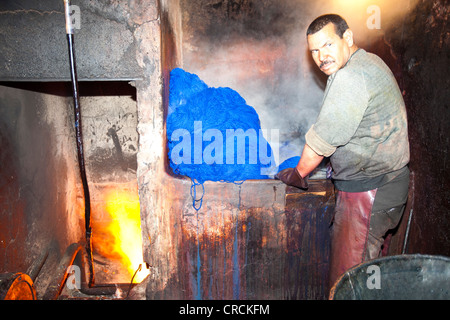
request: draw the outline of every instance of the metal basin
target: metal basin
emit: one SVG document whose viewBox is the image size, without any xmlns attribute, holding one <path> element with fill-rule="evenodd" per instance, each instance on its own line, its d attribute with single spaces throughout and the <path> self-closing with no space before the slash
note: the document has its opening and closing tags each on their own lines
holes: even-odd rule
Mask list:
<svg viewBox="0 0 450 320">
<path fill-rule="evenodd" d="M 450 299 L 450 258 L 442 256 L 420 255 L 400 255 L 381 258 L 365 262 L 350 269 L 337 281 L 331 290 L 329 298 L 333 300 L 439 300 Z"/>
</svg>

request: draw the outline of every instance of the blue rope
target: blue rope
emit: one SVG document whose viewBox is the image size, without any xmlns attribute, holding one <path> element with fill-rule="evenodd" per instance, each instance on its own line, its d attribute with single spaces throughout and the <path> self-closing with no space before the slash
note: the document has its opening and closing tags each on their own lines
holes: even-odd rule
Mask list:
<svg viewBox="0 0 450 320">
<path fill-rule="evenodd" d="M 193 203 L 193 207 L 197 212 L 201 209 L 203 201 L 203 198 L 205 194 L 205 190 L 204 183 L 201 183 L 192 178 L 190 178 L 192 183 L 190 189 L 190 195 L 192 199 Z M 222 180 L 218 182 L 228 183 L 232 183 L 239 186 L 243 184 L 246 180 L 240 181 L 232 181 Z M 200 185 L 202 186 L 202 193 L 201 197 L 197 200 L 197 189 L 196 191 L 197 186 L 201 186 Z"/>
<path fill-rule="evenodd" d="M 193 208 L 197 211 L 199 211 L 201 209 L 205 192 L 204 184 L 202 183 L 200 183 L 191 178 L 192 184 L 190 190 L 190 194 L 193 201 Z M 198 186 L 201 185 L 202 187 L 202 194 L 200 198 L 201 199 L 197 199 L 197 195 L 196 187 Z M 199 206 L 197 206 L 197 203 L 199 203 Z"/>
</svg>

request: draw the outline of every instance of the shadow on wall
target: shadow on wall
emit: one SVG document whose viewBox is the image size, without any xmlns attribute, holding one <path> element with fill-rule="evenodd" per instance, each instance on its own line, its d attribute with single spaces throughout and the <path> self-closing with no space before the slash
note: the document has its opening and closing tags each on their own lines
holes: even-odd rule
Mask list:
<svg viewBox="0 0 450 320">
<path fill-rule="evenodd" d="M 450 142 L 448 134 L 450 127 L 449 121 L 450 115 L 448 100 L 448 89 L 450 85 L 450 79 L 445 67 L 449 64 L 448 46 L 449 48 L 448 19 L 449 10 L 447 1 L 434 0 L 432 1 L 420 1 L 411 13 L 386 32 L 386 38 L 398 62 L 401 72 L 399 83 L 403 90 L 408 113 L 411 156 L 410 167 L 414 173 L 415 185 L 414 204 L 410 235 L 410 240 L 407 253 L 417 253 L 434 254 L 450 256 L 450 239 L 447 234 L 450 227 L 450 171 L 448 167 L 448 157 Z"/>
</svg>

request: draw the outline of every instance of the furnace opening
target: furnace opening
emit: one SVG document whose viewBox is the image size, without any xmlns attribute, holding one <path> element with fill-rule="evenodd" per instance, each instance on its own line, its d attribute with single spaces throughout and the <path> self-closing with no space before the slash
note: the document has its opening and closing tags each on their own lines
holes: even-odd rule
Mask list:
<svg viewBox="0 0 450 320">
<path fill-rule="evenodd" d="M 16 240 L 23 243 L 13 249 L 3 248 L 5 259 L 2 268 L 6 270 L 21 270 L 21 264 L 27 264 L 29 249 L 44 253 L 50 247 L 56 251 L 65 250 L 70 244 L 84 241 L 84 203 L 76 149 L 72 93 L 68 82 L 1 82 L 0 87 L 0 133 L 3 151 L 2 156 L 1 176 L 7 178 L 8 183 L 3 185 L 0 191 L 2 210 L 10 213 L 2 218 L 15 220 L 11 232 L 21 235 Z M 80 102 L 82 113 L 83 139 L 87 177 L 90 193 L 95 284 L 130 283 L 131 279 L 139 283 L 147 274 L 135 272 L 143 262 L 138 189 L 136 176 L 138 144 L 136 90 L 130 81 L 85 81 L 79 83 Z"/>
</svg>

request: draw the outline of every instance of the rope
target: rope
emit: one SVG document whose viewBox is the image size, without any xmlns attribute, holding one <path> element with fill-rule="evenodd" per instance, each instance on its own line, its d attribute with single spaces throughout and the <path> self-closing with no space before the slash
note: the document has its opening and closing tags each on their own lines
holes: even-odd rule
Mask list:
<svg viewBox="0 0 450 320">
<path fill-rule="evenodd" d="M 197 211 L 201 209 L 203 202 L 203 198 L 205 194 L 205 190 L 204 183 L 201 183 L 192 178 L 190 178 L 192 182 L 190 190 L 190 195 L 192 199 L 193 204 L 193 208 Z M 217 182 L 228 183 L 232 183 L 236 185 L 242 185 L 245 181 L 246 180 L 238 181 L 233 181 L 221 180 Z M 201 197 L 197 200 L 197 186 L 202 186 L 202 193 Z"/>
<path fill-rule="evenodd" d="M 193 208 L 197 211 L 199 211 L 201 209 L 205 192 L 204 184 L 202 183 L 200 183 L 191 178 L 192 184 L 190 190 L 190 194 L 193 201 Z M 197 199 L 197 192 L 196 187 L 198 186 L 201 185 L 202 187 L 202 194 L 200 198 L 201 199 Z M 199 203 L 199 204 L 197 207 L 197 203 Z"/>
</svg>

